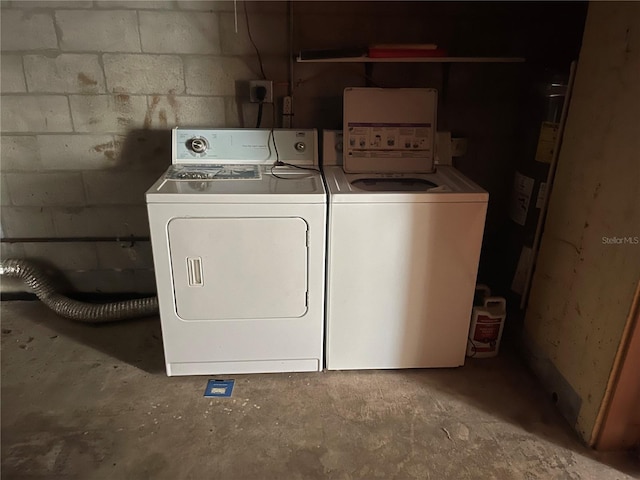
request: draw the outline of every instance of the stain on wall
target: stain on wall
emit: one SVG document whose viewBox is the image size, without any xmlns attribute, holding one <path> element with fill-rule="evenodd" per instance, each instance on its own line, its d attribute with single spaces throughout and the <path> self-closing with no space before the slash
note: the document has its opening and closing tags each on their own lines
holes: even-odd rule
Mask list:
<svg viewBox="0 0 640 480">
<path fill-rule="evenodd" d="M 247 8 L 252 37 L 259 49 L 266 76 L 274 81 L 274 94 L 278 100 L 293 88 L 293 125 L 300 128 L 340 128 L 343 90 L 346 86 L 364 86 L 370 81 L 383 86 L 435 87 L 448 93 L 440 97 L 440 126 L 470 139 L 470 153 L 458 160 L 458 167 L 491 192 L 486 242 L 498 237 L 510 190 L 516 152 L 519 97 L 524 74 L 523 65 L 451 65 L 447 81 L 442 65 L 410 64 L 376 65 L 368 79 L 363 65 L 293 64 L 291 80 L 289 65 L 288 1 L 238 2 L 239 23 L 235 32 L 234 1 L 112 2 L 30 2 L 2 0 L 2 124 L 1 149 L 2 231 L 5 240 L 13 238 L 30 239 L 149 236 L 143 193 L 170 163 L 170 129 L 178 125 L 188 127 L 254 127 L 258 107 L 248 102 L 247 80 L 260 78 L 261 70 L 254 46 L 250 43 L 243 8 Z M 547 64 L 567 65 L 578 50 L 585 4 L 572 2 L 541 6 L 527 3 L 383 2 L 293 2 L 293 51 L 388 42 L 438 42 L 453 55 L 518 55 Z M 54 261 L 78 281 L 71 282 L 73 289 L 95 291 L 154 291 L 152 263 L 127 266 L 103 256 L 79 271 L 69 256 Z M 40 252 L 44 258 L 46 242 L 0 243 L 2 258 Z M 99 244 L 82 245 L 98 259 Z M 271 126 L 274 120 L 268 108 L 262 126 Z M 48 184 L 53 178 L 65 188 L 53 188 Z M 71 255 L 66 247 L 55 250 L 61 255 Z"/>
</svg>

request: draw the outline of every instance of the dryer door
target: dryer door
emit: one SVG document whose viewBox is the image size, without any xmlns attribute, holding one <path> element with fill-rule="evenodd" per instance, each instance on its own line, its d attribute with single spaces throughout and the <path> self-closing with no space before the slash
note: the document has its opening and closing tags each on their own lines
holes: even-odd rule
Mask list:
<svg viewBox="0 0 640 480">
<path fill-rule="evenodd" d="M 266 319 L 273 318 L 301 317 L 307 312 L 307 268 L 308 264 L 307 239 L 307 223 L 301 218 L 175 218 L 168 223 L 168 233 L 176 311 L 182 320 Z"/>
</svg>

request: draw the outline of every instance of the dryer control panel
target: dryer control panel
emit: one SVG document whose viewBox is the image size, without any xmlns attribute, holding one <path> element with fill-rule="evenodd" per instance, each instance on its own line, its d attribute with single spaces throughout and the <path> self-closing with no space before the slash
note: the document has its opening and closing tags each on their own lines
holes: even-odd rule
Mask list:
<svg viewBox="0 0 640 480">
<path fill-rule="evenodd" d="M 172 132 L 172 164 L 222 164 L 226 163 L 239 164 L 271 164 L 278 160 L 288 163 L 303 165 L 318 165 L 317 140 L 317 130 L 269 129 L 184 129 L 177 127 Z"/>
</svg>

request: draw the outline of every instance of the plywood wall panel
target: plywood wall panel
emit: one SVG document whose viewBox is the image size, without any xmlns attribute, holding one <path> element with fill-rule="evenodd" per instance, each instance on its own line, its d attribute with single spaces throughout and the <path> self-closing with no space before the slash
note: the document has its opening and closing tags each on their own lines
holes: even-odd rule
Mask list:
<svg viewBox="0 0 640 480">
<path fill-rule="evenodd" d="M 588 442 L 601 404 L 640 274 L 640 101 L 640 3 L 591 3 L 589 10 L 573 95 L 537 267 L 525 322 L 525 336 L 529 344 L 535 345 L 536 355 L 548 359 L 581 399 L 579 411 L 575 412 L 576 429 Z"/>
</svg>

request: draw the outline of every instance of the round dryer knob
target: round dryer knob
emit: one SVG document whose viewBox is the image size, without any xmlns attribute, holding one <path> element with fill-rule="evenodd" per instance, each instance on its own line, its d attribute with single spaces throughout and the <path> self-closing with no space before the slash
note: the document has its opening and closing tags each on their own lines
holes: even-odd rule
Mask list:
<svg viewBox="0 0 640 480">
<path fill-rule="evenodd" d="M 304 152 L 306 149 L 306 144 L 303 142 L 297 142 L 294 146 L 295 149 L 299 152 Z"/>
<path fill-rule="evenodd" d="M 204 153 L 207 151 L 209 145 L 206 139 L 202 137 L 192 137 L 187 142 L 187 148 L 192 151 L 199 154 Z"/>
</svg>

